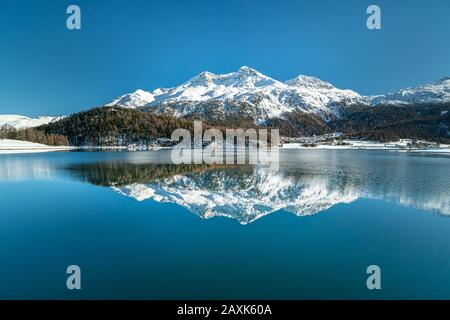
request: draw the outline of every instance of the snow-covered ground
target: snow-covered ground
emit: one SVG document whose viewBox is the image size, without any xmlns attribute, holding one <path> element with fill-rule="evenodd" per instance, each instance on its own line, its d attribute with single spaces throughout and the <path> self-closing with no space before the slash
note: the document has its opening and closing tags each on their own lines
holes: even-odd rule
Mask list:
<svg viewBox="0 0 450 320">
<path fill-rule="evenodd" d="M 0 139 L 0 154 L 21 153 L 29 153 L 44 152 L 59 151 L 70 150 L 74 147 L 62 146 L 50 146 L 42 144 L 25 141 L 6 139 Z"/>
<path fill-rule="evenodd" d="M 288 143 L 283 145 L 283 149 L 349 149 L 356 150 L 360 149 L 373 150 L 388 150 L 392 151 L 413 152 L 419 152 L 442 153 L 450 153 L 450 145 L 440 145 L 440 148 L 434 147 L 425 147 L 423 148 L 409 147 L 408 144 L 411 141 L 406 139 L 395 142 L 385 143 L 373 141 L 345 140 L 343 141 L 345 145 L 319 144 L 313 147 L 306 147 L 299 143 Z"/>
<path fill-rule="evenodd" d="M 440 145 L 439 148 L 435 147 L 429 147 L 417 148 L 408 146 L 408 140 L 401 140 L 397 142 L 385 143 L 368 141 L 348 140 L 344 140 L 345 145 L 322 144 L 312 147 L 306 147 L 299 143 L 287 143 L 282 146 L 282 149 L 292 149 L 313 150 L 322 149 L 345 150 L 384 150 L 404 152 L 417 152 L 440 153 L 450 153 L 450 145 Z M 25 141 L 6 139 L 0 139 L 0 154 L 21 153 L 30 153 L 43 152 L 74 150 L 77 147 L 63 146 L 50 146 L 42 144 Z M 125 149 L 127 148 L 122 146 L 120 147 L 88 147 L 80 148 L 85 150 L 94 149 Z"/>
</svg>

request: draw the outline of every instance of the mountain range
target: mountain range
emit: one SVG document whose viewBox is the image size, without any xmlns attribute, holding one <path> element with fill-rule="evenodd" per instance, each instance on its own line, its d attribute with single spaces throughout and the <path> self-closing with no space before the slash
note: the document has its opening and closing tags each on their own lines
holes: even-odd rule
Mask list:
<svg viewBox="0 0 450 320">
<path fill-rule="evenodd" d="M 151 92 L 140 90 L 121 96 L 107 105 L 114 105 L 129 108 L 144 108 L 148 111 L 163 112 L 168 112 L 177 117 L 184 117 L 196 114 L 205 115 L 208 119 L 208 113 L 221 113 L 228 116 L 236 113 L 254 119 L 257 123 L 270 118 L 276 118 L 295 110 L 299 110 L 316 114 L 325 115 L 329 114 L 334 106 L 345 104 L 353 104 L 365 102 L 365 98 L 353 91 L 337 89 L 325 81 L 312 77 L 302 76 L 283 82 L 273 79 L 249 67 L 241 67 L 238 71 L 226 74 L 217 75 L 209 72 L 203 72 L 177 87 L 171 88 L 159 88 Z"/>
<path fill-rule="evenodd" d="M 279 118 L 291 112 L 297 111 L 317 115 L 326 120 L 333 116 L 340 116 L 342 108 L 353 105 L 375 106 L 381 104 L 397 105 L 446 103 L 450 102 L 450 77 L 445 77 L 435 82 L 402 89 L 396 92 L 381 95 L 367 96 L 361 95 L 353 90 L 337 88 L 328 82 L 311 76 L 300 75 L 292 79 L 282 82 L 269 77 L 247 66 L 243 66 L 234 72 L 226 74 L 214 74 L 210 72 L 203 72 L 176 87 L 170 88 L 158 88 L 150 92 L 140 89 L 117 98 L 104 105 L 149 111 L 164 114 L 171 114 L 177 117 L 199 116 L 207 119 L 216 117 L 220 119 L 231 115 L 244 116 L 252 119 L 257 123 L 261 123 L 271 118 Z M 0 115 L 0 126 L 9 125 L 18 129 L 35 127 L 59 120 L 63 117 L 43 116 L 35 119 L 19 115 Z"/>
<path fill-rule="evenodd" d="M 378 140 L 404 138 L 422 138 L 448 143 L 450 139 L 450 78 L 446 77 L 432 83 L 420 85 L 381 95 L 365 96 L 348 89 L 339 89 L 328 82 L 314 77 L 301 75 L 286 81 L 279 81 L 263 74 L 249 67 L 243 66 L 234 72 L 223 74 L 203 72 L 174 88 L 158 88 L 152 91 L 138 90 L 121 96 L 102 106 L 66 117 L 40 117 L 36 119 L 15 115 L 0 115 L 0 127 L 7 126 L 17 129 L 38 127 L 47 134 L 55 134 L 67 137 L 70 142 L 79 144 L 83 141 L 96 144 L 105 143 L 134 143 L 154 137 L 162 137 L 157 133 L 149 135 L 142 131 L 157 120 L 160 127 L 172 127 L 179 124 L 179 120 L 200 119 L 212 125 L 249 127 L 247 126 L 265 126 L 279 128 L 282 135 L 297 136 L 320 134 L 336 131 L 348 132 L 359 137 Z M 115 109 L 113 114 L 108 109 Z"/>
<path fill-rule="evenodd" d="M 314 77 L 301 75 L 289 80 L 282 82 L 269 77 L 249 67 L 244 66 L 232 73 L 218 75 L 208 72 L 203 72 L 184 83 L 174 88 L 159 88 L 151 92 L 139 90 L 121 96 L 106 105 L 137 109 L 159 113 L 172 114 L 177 117 L 199 116 L 208 119 L 215 116 L 224 117 L 236 115 L 251 118 L 257 123 L 261 123 L 271 118 L 279 118 L 288 113 L 296 111 L 317 115 L 326 120 L 331 117 L 340 115 L 342 108 L 353 105 L 361 105 L 374 106 L 381 104 L 409 104 L 442 103 L 450 102 L 450 78 L 443 78 L 437 82 L 404 89 L 397 92 L 374 96 L 363 96 L 352 90 L 337 88 L 330 83 Z"/>
</svg>

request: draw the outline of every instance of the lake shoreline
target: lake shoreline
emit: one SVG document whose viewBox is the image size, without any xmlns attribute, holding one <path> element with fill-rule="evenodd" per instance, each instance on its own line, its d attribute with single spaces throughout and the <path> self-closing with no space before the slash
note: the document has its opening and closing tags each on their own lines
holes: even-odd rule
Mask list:
<svg viewBox="0 0 450 320">
<path fill-rule="evenodd" d="M 394 152 L 434 153 L 450 154 L 450 145 L 442 145 L 438 147 L 417 147 L 409 146 L 406 139 L 389 143 L 385 143 L 373 141 L 351 140 L 343 140 L 341 144 L 326 143 L 310 146 L 299 143 L 285 143 L 280 146 L 279 150 L 382 150 Z M 157 149 L 138 148 L 136 149 L 125 146 L 52 146 L 25 141 L 6 139 L 0 139 L 0 154 L 36 153 L 45 152 L 70 151 L 127 151 L 132 152 L 147 151 L 170 150 L 174 147 L 161 147 Z"/>
</svg>

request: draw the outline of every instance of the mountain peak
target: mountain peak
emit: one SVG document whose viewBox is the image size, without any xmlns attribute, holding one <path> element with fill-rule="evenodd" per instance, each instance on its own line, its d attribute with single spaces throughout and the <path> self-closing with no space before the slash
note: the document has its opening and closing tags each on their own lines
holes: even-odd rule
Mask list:
<svg viewBox="0 0 450 320">
<path fill-rule="evenodd" d="M 211 84 L 216 77 L 216 75 L 210 72 L 206 71 L 204 71 L 188 80 L 185 84 L 187 85 L 202 86 L 206 86 Z"/>
<path fill-rule="evenodd" d="M 285 81 L 285 84 L 297 87 L 312 88 L 333 89 L 334 87 L 333 85 L 316 77 L 303 75 L 300 75 L 292 79 Z"/>
<path fill-rule="evenodd" d="M 254 69 L 250 67 L 246 66 L 241 66 L 237 72 L 242 74 L 249 75 L 262 75 L 261 73 Z"/>
<path fill-rule="evenodd" d="M 143 106 L 153 101 L 155 96 L 151 93 L 141 89 L 139 89 L 131 93 L 123 95 L 119 97 L 110 103 L 105 106 L 113 106 L 117 105 L 126 108 L 134 108 Z"/>
<path fill-rule="evenodd" d="M 138 89 L 133 92 L 125 95 L 122 97 L 128 96 L 126 97 L 131 97 L 135 98 L 144 99 L 148 98 L 151 99 L 152 95 L 151 93 L 142 89 Z"/>
</svg>

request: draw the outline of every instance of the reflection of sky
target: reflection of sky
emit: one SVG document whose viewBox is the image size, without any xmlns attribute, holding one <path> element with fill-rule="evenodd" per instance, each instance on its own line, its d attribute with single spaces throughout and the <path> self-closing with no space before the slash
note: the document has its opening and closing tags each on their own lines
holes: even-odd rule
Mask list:
<svg viewBox="0 0 450 320">
<path fill-rule="evenodd" d="M 0 159 L 0 181 L 12 181 L 29 180 L 33 180 L 50 179 L 55 177 L 55 173 L 54 166 L 47 161 L 43 160 L 31 161 L 21 161 L 5 159 Z"/>
</svg>

